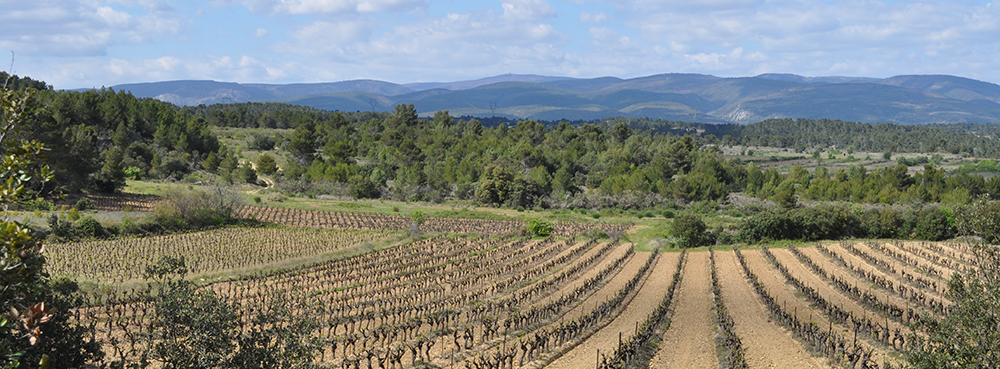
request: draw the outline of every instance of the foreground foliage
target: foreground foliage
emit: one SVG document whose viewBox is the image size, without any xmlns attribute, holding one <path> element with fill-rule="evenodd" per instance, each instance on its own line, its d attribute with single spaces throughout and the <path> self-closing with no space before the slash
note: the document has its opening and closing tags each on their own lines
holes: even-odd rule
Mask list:
<svg viewBox="0 0 1000 369">
<path fill-rule="evenodd" d="M 957 213 L 959 226 L 963 233 L 978 236 L 967 240 L 976 257 L 975 268 L 965 273 L 955 273 L 949 284 L 948 296 L 954 303 L 948 316 L 928 327 L 929 337 L 925 340 L 918 338 L 917 349 L 910 352 L 907 359 L 914 368 L 994 368 L 1000 366 L 1000 318 L 997 313 L 1000 309 L 1000 202 L 981 200 Z"/>
<path fill-rule="evenodd" d="M 86 328 L 69 324 L 66 311 L 77 303 L 69 297 L 78 287 L 70 281 L 52 281 L 44 271 L 45 259 L 42 253 L 41 235 L 26 225 L 8 219 L 8 208 L 15 204 L 38 199 L 54 177 L 45 161 L 45 146 L 36 141 L 19 140 L 15 138 L 33 112 L 27 107 L 33 91 L 21 93 L 0 88 L 0 149 L 4 153 L 0 164 L 0 204 L 4 212 L 0 227 L 0 306 L 4 314 L 0 319 L 0 368 L 16 368 L 24 366 L 55 367 L 78 367 L 89 361 L 101 359 L 102 355 L 98 343 L 83 340 Z"/>
</svg>

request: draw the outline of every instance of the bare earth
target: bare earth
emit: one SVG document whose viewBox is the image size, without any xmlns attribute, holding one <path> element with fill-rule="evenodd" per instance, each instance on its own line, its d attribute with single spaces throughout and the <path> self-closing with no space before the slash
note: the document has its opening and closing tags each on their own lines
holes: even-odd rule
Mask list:
<svg viewBox="0 0 1000 369">
<path fill-rule="evenodd" d="M 717 273 L 721 291 L 729 313 L 736 322 L 735 329 L 745 348 L 748 368 L 829 368 L 824 359 L 814 357 L 788 332 L 770 320 L 768 311 L 744 276 L 743 271 L 733 253 L 724 251 L 715 253 Z"/>
<path fill-rule="evenodd" d="M 815 274 L 805 266 L 793 255 L 786 249 L 771 249 L 771 251 L 779 261 L 783 265 L 787 268 L 791 274 L 808 286 L 813 288 L 829 302 L 838 306 L 846 311 L 848 311 L 859 317 L 869 317 L 883 323 L 884 315 L 872 312 L 867 310 L 857 302 L 846 296 Z M 877 348 L 871 359 L 876 362 L 883 362 L 886 354 L 885 350 L 881 348 Z M 894 321 L 888 321 L 890 329 L 899 329 L 903 332 L 909 332 L 908 328 Z M 781 276 L 776 271 L 776 275 Z"/>
<path fill-rule="evenodd" d="M 623 287 L 632 279 L 646 262 L 650 256 L 650 252 L 636 252 L 634 256 L 628 261 L 618 274 L 613 277 L 606 285 L 564 315 L 562 319 L 569 320 L 575 319 L 593 310 L 597 305 L 602 303 L 618 292 Z"/>
<path fill-rule="evenodd" d="M 571 369 L 586 368 L 595 365 L 598 358 L 596 350 L 606 353 L 611 352 L 617 345 L 619 333 L 623 339 L 629 338 L 634 332 L 637 323 L 641 323 L 662 302 L 670 283 L 679 257 L 679 253 L 664 253 L 659 256 L 647 279 L 642 285 L 636 295 L 622 313 L 606 326 L 583 342 L 550 364 L 545 368 L 564 369 Z"/>
<path fill-rule="evenodd" d="M 674 297 L 674 312 L 671 318 L 671 324 L 664 335 L 660 350 L 654 356 L 650 364 L 650 368 L 717 368 L 718 364 L 714 339 L 716 329 L 713 322 L 713 306 L 711 298 L 709 256 L 708 252 L 694 252 L 689 254 L 678 291 Z"/>
<path fill-rule="evenodd" d="M 611 250 L 600 260 L 591 265 L 589 269 L 571 281 L 567 283 L 557 291 L 547 295 L 533 304 L 538 305 L 545 304 L 560 298 L 564 295 L 571 292 L 606 268 L 628 251 L 634 245 L 622 243 Z M 570 264 L 566 266 L 566 269 L 570 268 L 597 253 L 597 252 L 606 245 L 602 243 L 595 246 L 579 257 Z M 630 274 L 625 281 L 632 277 Z M 622 265 L 628 265 L 628 261 L 626 263 Z M 645 262 L 645 258 L 641 261 Z M 559 273 L 552 273 L 554 275 Z"/>
</svg>

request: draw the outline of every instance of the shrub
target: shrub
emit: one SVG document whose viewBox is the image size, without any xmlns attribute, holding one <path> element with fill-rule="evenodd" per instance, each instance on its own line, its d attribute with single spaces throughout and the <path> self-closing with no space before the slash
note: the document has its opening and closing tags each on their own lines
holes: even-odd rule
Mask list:
<svg viewBox="0 0 1000 369">
<path fill-rule="evenodd" d="M 897 211 L 887 208 L 881 209 L 871 209 L 864 212 L 861 216 L 860 223 L 861 228 L 867 237 L 872 238 L 897 238 L 907 236 L 909 232 L 906 229 L 906 224 L 904 216 Z"/>
<path fill-rule="evenodd" d="M 366 176 L 358 174 L 348 177 L 348 191 L 354 199 L 377 198 L 380 196 L 379 186 Z"/>
<path fill-rule="evenodd" d="M 83 211 L 90 210 L 96 208 L 93 202 L 90 198 L 84 197 L 76 202 L 73 208 L 78 211 Z"/>
<path fill-rule="evenodd" d="M 678 245 L 683 248 L 703 246 L 709 244 L 711 239 L 706 232 L 707 228 L 701 217 L 696 215 L 684 214 L 675 218 L 671 226 L 671 231 L 678 241 Z"/>
<path fill-rule="evenodd" d="M 20 207 L 24 210 L 28 210 L 33 211 L 37 210 L 44 211 L 51 211 L 54 207 L 52 203 L 41 198 L 37 198 L 22 203 Z"/>
<path fill-rule="evenodd" d="M 552 224 L 546 221 L 537 219 L 531 219 L 528 223 L 528 231 L 536 236 L 543 237 L 548 237 L 553 232 L 553 228 Z"/>
<path fill-rule="evenodd" d="M 955 232 L 954 226 L 950 220 L 947 212 L 941 207 L 930 207 L 920 210 L 917 214 L 916 221 L 913 230 L 917 239 L 936 241 L 944 240 L 952 237 Z"/>
<path fill-rule="evenodd" d="M 219 186 L 207 190 L 193 189 L 188 191 L 172 190 L 167 191 L 164 195 L 165 200 L 158 203 L 154 209 L 154 221 L 164 228 L 177 230 L 189 228 L 195 229 L 223 224 L 231 219 L 235 207 L 243 202 L 242 195 L 230 188 Z"/>
<path fill-rule="evenodd" d="M 107 236 L 107 232 L 102 225 L 102 224 L 92 217 L 84 217 L 79 220 L 76 228 L 82 237 L 87 238 L 103 238 Z"/>
<path fill-rule="evenodd" d="M 258 135 L 254 135 L 254 136 L 249 143 L 248 146 L 251 150 L 255 150 L 266 151 L 274 149 L 276 143 L 274 139 L 270 136 Z"/>
</svg>

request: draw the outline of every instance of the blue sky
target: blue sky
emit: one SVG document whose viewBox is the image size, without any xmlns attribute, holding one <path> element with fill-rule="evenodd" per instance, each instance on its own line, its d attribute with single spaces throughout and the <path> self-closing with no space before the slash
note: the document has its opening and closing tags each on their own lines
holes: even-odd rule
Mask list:
<svg viewBox="0 0 1000 369">
<path fill-rule="evenodd" d="M 798 0 L 483 0 L 479 1 L 427 0 L 0 0 L 0 63 L 7 71 L 11 51 L 15 52 L 14 73 L 48 81 L 57 88 L 101 87 L 125 83 L 196 79 L 249 83 L 305 83 L 374 78 L 397 83 L 457 81 L 507 73 L 581 77 L 613 76 L 627 78 L 663 73 L 698 73 L 729 77 L 749 76 L 765 73 L 791 73 L 809 76 L 852 76 L 885 77 L 903 74 L 951 74 L 1000 84 L 1000 4 L 988 1 Z"/>
</svg>

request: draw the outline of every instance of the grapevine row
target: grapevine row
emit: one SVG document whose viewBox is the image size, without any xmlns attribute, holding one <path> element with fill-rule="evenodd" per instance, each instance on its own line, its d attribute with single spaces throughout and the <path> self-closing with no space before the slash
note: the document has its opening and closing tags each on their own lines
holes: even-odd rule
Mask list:
<svg viewBox="0 0 1000 369">
<path fill-rule="evenodd" d="M 792 331 L 794 335 L 807 344 L 811 350 L 836 362 L 844 364 L 851 368 L 866 369 L 877 369 L 880 365 L 870 360 L 874 349 L 866 350 L 856 342 L 852 343 L 832 330 L 832 326 L 827 330 L 822 329 L 813 322 L 805 322 L 801 320 L 794 314 L 785 310 L 767 290 L 764 285 L 748 266 L 743 255 L 738 248 L 734 248 L 734 252 L 743 270 L 744 274 L 774 319 Z M 888 369 L 889 365 L 885 364 L 883 368 Z"/>
</svg>

